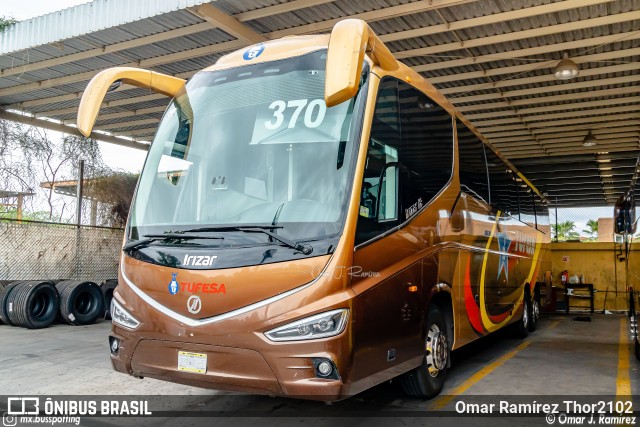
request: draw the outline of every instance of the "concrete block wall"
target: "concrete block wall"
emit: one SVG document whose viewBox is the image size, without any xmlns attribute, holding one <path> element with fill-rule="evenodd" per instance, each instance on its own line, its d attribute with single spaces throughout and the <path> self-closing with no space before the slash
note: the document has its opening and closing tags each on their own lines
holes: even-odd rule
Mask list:
<svg viewBox="0 0 640 427">
<path fill-rule="evenodd" d="M 551 244 L 551 256 L 553 279 L 553 285 L 561 286 L 561 272 L 567 269 L 571 277 L 573 274 L 584 275 L 585 283 L 593 283 L 596 290 L 595 299 L 595 310 L 600 312 L 604 308 L 611 311 L 626 310 L 628 305 L 627 283 L 634 287 L 636 291 L 640 291 L 640 243 L 633 244 L 629 259 L 629 269 L 630 273 L 627 278 L 625 274 L 625 262 L 619 258 L 624 258 L 624 246 L 619 244 L 592 242 L 564 242 Z M 584 301 L 585 307 L 588 302 Z"/>
</svg>

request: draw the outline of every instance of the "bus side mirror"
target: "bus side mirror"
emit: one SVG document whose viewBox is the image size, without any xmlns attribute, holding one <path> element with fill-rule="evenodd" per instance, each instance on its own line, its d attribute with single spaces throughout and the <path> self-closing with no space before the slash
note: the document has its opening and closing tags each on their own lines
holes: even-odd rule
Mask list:
<svg viewBox="0 0 640 427">
<path fill-rule="evenodd" d="M 185 84 L 185 80 L 153 71 L 129 67 L 113 67 L 97 74 L 89 83 L 82 96 L 78 112 L 77 121 L 78 128 L 82 134 L 88 137 L 91 133 L 102 103 L 106 94 L 110 89 L 114 83 L 119 82 L 130 84 L 138 87 L 147 88 L 170 97 L 175 97 Z"/>
<path fill-rule="evenodd" d="M 635 202 L 633 193 L 628 193 L 628 194 L 621 196 L 616 202 L 614 209 L 614 232 L 617 234 L 632 234 L 636 232 L 636 224 Z"/>
<path fill-rule="evenodd" d="M 332 30 L 329 43 L 326 66 L 325 101 L 328 108 L 339 104 L 354 97 L 359 87 L 365 52 L 367 52 L 375 63 L 386 70 L 392 71 L 398 69 L 398 63 L 389 50 L 364 21 L 356 19 L 347 19 L 337 23 Z"/>
</svg>

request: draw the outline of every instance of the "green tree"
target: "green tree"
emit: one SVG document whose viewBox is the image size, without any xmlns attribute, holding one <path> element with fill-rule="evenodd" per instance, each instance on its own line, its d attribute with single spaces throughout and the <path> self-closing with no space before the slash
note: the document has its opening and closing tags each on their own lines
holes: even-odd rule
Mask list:
<svg viewBox="0 0 640 427">
<path fill-rule="evenodd" d="M 587 228 L 582 230 L 583 232 L 588 234 L 590 238 L 591 239 L 595 240 L 598 236 L 598 222 L 597 220 L 589 219 L 586 224 Z"/>
<path fill-rule="evenodd" d="M 22 220 L 29 221 L 41 221 L 45 222 L 50 220 L 49 217 L 49 212 L 45 211 L 36 211 L 34 212 L 23 212 L 22 216 Z M 0 209 L 0 221 L 4 219 L 10 219 L 17 220 L 17 208 L 12 207 L 5 209 Z"/>
<path fill-rule="evenodd" d="M 557 224 L 557 235 L 554 236 L 555 239 L 559 241 L 574 240 L 579 238 L 579 234 L 575 230 L 575 223 L 572 221 L 565 221 Z M 556 229 L 553 229 L 554 233 L 556 232 Z"/>
<path fill-rule="evenodd" d="M 12 26 L 16 23 L 17 23 L 17 20 L 11 17 L 2 16 L 1 18 L 0 16 L 0 32 L 3 32 Z"/>
</svg>

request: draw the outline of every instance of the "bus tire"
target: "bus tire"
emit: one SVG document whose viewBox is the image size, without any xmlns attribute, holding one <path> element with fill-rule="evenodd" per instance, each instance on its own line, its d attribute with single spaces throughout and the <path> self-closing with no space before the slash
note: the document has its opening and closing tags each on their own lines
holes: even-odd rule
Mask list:
<svg viewBox="0 0 640 427">
<path fill-rule="evenodd" d="M 55 320 L 57 312 L 59 294 L 51 281 L 24 281 L 16 286 L 6 300 L 7 307 L 6 312 L 11 323 L 16 326 L 21 326 L 30 329 L 38 329 L 47 327 Z"/>
<path fill-rule="evenodd" d="M 401 384 L 405 393 L 412 397 L 425 398 L 431 398 L 437 396 L 442 389 L 446 378 L 447 366 L 449 355 L 449 341 L 446 335 L 447 330 L 445 320 L 440 310 L 437 306 L 433 305 L 429 309 L 427 320 L 425 343 L 425 356 L 420 366 L 402 375 L 401 380 Z"/>
<path fill-rule="evenodd" d="M 527 337 L 529 332 L 530 320 L 530 315 L 531 311 L 530 307 L 529 298 L 527 294 L 525 294 L 523 301 L 524 306 L 522 312 L 522 316 L 515 325 L 514 328 L 515 334 L 517 338 L 523 339 Z"/>
<path fill-rule="evenodd" d="M 95 322 L 103 314 L 104 304 L 104 298 L 99 286 L 96 283 L 88 281 L 61 281 L 56 286 L 60 294 L 60 302 L 59 306 L 60 312 L 60 318 L 72 325 L 87 325 Z"/>
<path fill-rule="evenodd" d="M 532 297 L 530 301 L 529 318 L 529 332 L 533 332 L 537 329 L 540 316 L 540 298 L 539 293 L 537 288 L 535 289 L 533 299 Z"/>
</svg>

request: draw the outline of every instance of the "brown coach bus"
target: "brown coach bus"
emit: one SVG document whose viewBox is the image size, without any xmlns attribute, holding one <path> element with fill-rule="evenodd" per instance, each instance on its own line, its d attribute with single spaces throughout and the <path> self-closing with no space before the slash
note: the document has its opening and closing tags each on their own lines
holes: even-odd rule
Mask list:
<svg viewBox="0 0 640 427">
<path fill-rule="evenodd" d="M 188 80 L 134 68 L 114 68 L 101 72 L 89 83 L 79 107 L 78 128 L 89 136 L 105 94 L 119 82 L 147 88 L 172 97 L 151 145 L 131 208 L 112 306 L 113 326 L 109 339 L 113 369 L 138 377 L 149 377 L 202 387 L 323 400 L 339 400 L 398 376 L 408 395 L 429 398 L 441 392 L 453 350 L 510 324 L 521 336 L 537 328 L 541 288 L 549 264 L 544 255 L 550 232 L 545 199 L 513 165 L 499 155 L 464 117 L 425 78 L 398 62 L 363 20 L 343 20 L 328 35 L 287 37 L 230 53 Z"/>
</svg>

